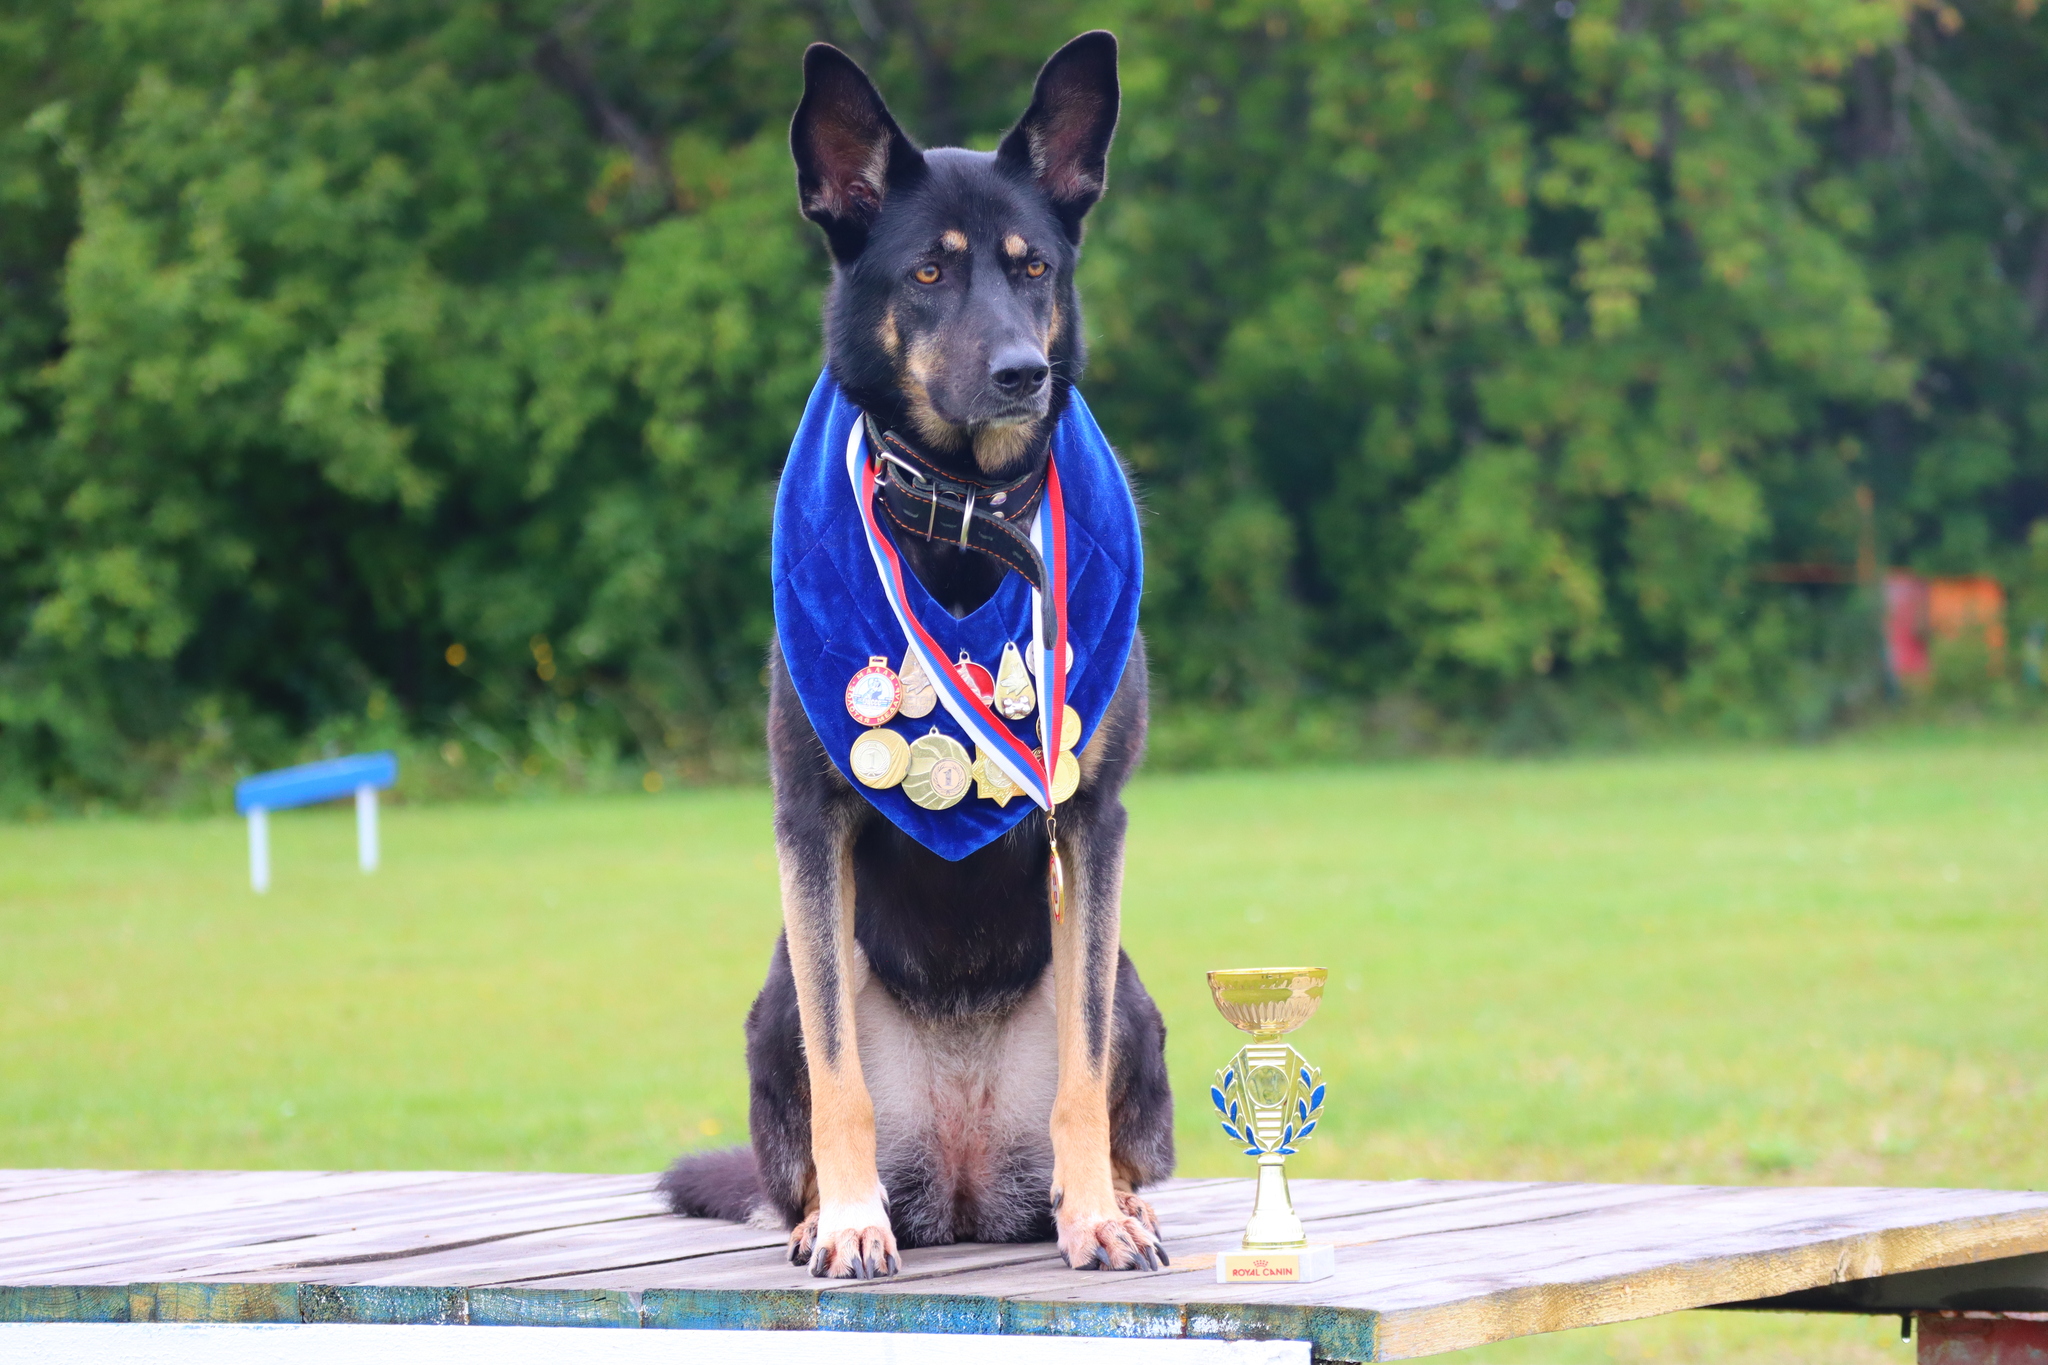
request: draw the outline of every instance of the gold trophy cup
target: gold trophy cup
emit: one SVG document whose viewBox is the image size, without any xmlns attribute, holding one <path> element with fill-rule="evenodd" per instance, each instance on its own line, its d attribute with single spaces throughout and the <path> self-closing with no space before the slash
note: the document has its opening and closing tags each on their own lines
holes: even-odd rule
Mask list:
<svg viewBox="0 0 2048 1365">
<path fill-rule="evenodd" d="M 1221 1253 L 1216 1264 L 1218 1283 L 1309 1281 L 1334 1275 L 1334 1248 L 1309 1243 L 1290 1197 L 1283 1163 L 1318 1126 L 1325 1096 L 1319 1071 L 1281 1038 L 1309 1020 L 1319 1004 L 1328 975 L 1324 968 L 1287 967 L 1215 970 L 1207 975 L 1217 1009 L 1230 1024 L 1253 1037 L 1217 1077 L 1210 1093 L 1224 1132 L 1259 1162 L 1255 1201 L 1240 1251 Z"/>
</svg>

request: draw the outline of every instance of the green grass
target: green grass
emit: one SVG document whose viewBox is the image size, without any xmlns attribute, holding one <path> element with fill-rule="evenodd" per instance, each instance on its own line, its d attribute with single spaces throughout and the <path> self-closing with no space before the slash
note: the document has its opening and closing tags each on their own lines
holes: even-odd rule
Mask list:
<svg viewBox="0 0 2048 1365">
<path fill-rule="evenodd" d="M 1827 749 L 1151 778 L 1134 787 L 1124 940 L 1169 1019 L 1184 1174 L 1237 1173 L 1241 1163 L 1205 1116 L 1205 1077 L 1235 1046 L 1205 997 L 1204 968 L 1311 959 L 1333 968 L 1324 1010 L 1297 1038 L 1331 1081 L 1329 1119 L 1297 1163 L 1309 1175 L 2024 1186 L 2048 1185 L 2048 993 L 2041 989 L 2048 918 L 2048 734 L 2019 732 L 1860 742 Z M 734 1141 L 745 1129 L 740 1020 L 764 969 L 778 919 L 766 793 L 745 790 L 391 810 L 383 872 L 360 876 L 344 810 L 275 816 L 276 888 L 260 899 L 246 889 L 240 824 L 119 819 L 0 827 L 0 1166 L 430 1167 L 649 1170 L 683 1146 Z M 1474 1355 L 1495 1365 L 1545 1361 L 1903 1359 L 1882 1321 L 1692 1316 L 1505 1344 Z"/>
</svg>

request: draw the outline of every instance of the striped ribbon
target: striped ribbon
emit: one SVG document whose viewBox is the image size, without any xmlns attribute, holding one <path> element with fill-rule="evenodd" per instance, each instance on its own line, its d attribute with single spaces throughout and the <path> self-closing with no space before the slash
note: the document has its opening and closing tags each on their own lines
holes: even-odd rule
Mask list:
<svg viewBox="0 0 2048 1365">
<path fill-rule="evenodd" d="M 909 608 L 900 556 L 873 511 L 879 471 L 867 452 L 863 422 L 855 422 L 847 443 L 847 467 L 880 583 L 910 649 L 920 663 L 948 714 L 1036 805 L 1051 812 L 1051 773 L 1058 760 L 1066 697 L 1068 646 L 1067 617 L 1067 544 L 1064 502 L 1056 464 L 1049 461 L 1045 493 L 1030 536 L 1045 565 L 1050 611 L 1037 589 L 1032 590 L 1032 652 L 1036 660 L 1039 731 L 1045 763 L 975 694 L 955 670 L 955 664 Z M 1054 639 L 1044 639 L 1048 620 Z"/>
</svg>

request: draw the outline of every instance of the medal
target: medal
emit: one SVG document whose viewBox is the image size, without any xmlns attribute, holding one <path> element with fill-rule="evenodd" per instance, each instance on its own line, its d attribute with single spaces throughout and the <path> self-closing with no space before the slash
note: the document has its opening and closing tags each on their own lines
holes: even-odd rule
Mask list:
<svg viewBox="0 0 2048 1365">
<path fill-rule="evenodd" d="M 861 735 L 854 743 L 849 753 L 848 766 L 859 781 L 872 789 L 888 789 L 903 781 L 910 761 L 909 744 L 893 730 L 875 728 Z"/>
<path fill-rule="evenodd" d="M 913 719 L 920 719 L 930 714 L 938 704 L 936 690 L 914 651 L 907 649 L 898 675 L 903 691 L 898 710 L 900 715 Z"/>
<path fill-rule="evenodd" d="M 1053 770 L 1051 781 L 1051 795 L 1055 805 L 1064 803 L 1077 792 L 1081 775 L 1078 761 L 1071 749 L 1063 749 Z M 1039 753 L 1042 761 L 1042 750 L 1034 751 Z"/>
<path fill-rule="evenodd" d="M 1077 748 L 1081 730 L 1081 720 L 1077 712 L 1070 705 L 1062 708 L 1062 720 L 1060 736 L 1060 747 L 1063 752 L 1071 752 Z"/>
<path fill-rule="evenodd" d="M 1021 791 L 1004 769 L 977 746 L 976 754 L 972 767 L 972 775 L 976 781 L 976 797 L 993 800 L 1001 807 L 1005 807 L 1011 799 L 1021 795 Z"/>
<path fill-rule="evenodd" d="M 902 780 L 904 794 L 916 804 L 930 810 L 947 810 L 964 798 L 972 782 L 972 765 L 966 749 L 956 740 L 934 730 L 909 745 L 907 770 Z"/>
<path fill-rule="evenodd" d="M 898 713 L 903 695 L 902 683 L 882 656 L 871 656 L 868 665 L 854 674 L 846 689 L 845 702 L 849 714 L 860 724 L 871 727 L 883 724 Z"/>
<path fill-rule="evenodd" d="M 1048 816 L 1049 855 L 1048 884 L 1049 905 L 1055 925 L 1063 921 L 1065 886 L 1064 872 L 1057 844 L 1057 822 L 1055 818 Z"/>
<path fill-rule="evenodd" d="M 1036 692 L 1015 642 L 1005 643 L 996 675 L 993 691 L 993 706 L 1006 720 L 1020 720 L 1030 715 L 1036 707 Z"/>
<path fill-rule="evenodd" d="M 966 650 L 961 650 L 954 671 L 985 707 L 993 704 L 995 684 L 988 670 L 984 667 L 971 661 Z"/>
</svg>

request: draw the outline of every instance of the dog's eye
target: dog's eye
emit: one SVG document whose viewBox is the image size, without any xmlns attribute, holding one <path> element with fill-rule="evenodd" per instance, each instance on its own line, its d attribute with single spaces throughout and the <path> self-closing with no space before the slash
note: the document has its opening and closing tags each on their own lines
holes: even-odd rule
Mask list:
<svg viewBox="0 0 2048 1365">
<path fill-rule="evenodd" d="M 941 277 L 941 270 L 936 264 L 926 264 L 919 267 L 914 273 L 914 278 L 919 282 L 927 285 L 936 283 Z"/>
<path fill-rule="evenodd" d="M 1043 276 L 1048 268 L 1047 262 L 1041 259 L 1033 259 L 1025 268 L 1025 273 L 1031 278 L 1035 279 Z"/>
</svg>

